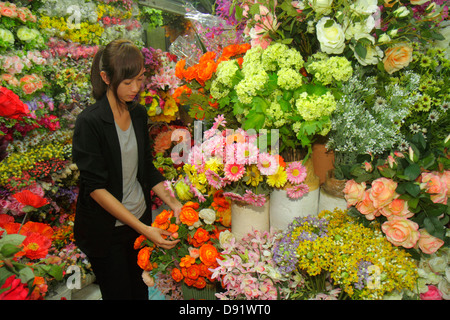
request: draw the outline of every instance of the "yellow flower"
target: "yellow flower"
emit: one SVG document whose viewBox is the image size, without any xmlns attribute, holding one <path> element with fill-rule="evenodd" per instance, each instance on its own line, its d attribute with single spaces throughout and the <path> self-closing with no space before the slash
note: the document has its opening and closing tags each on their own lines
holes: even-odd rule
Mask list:
<svg viewBox="0 0 450 320">
<path fill-rule="evenodd" d="M 246 168 L 245 176 L 244 177 L 244 181 L 246 181 L 246 184 L 255 187 L 259 185 L 259 183 L 263 181 L 263 177 L 260 173 L 256 165 L 252 165 Z"/>
<path fill-rule="evenodd" d="M 281 188 L 286 184 L 287 180 L 287 174 L 283 167 L 281 166 L 279 166 L 277 171 L 275 174 L 267 176 L 267 181 L 268 185 L 272 187 Z"/>
</svg>

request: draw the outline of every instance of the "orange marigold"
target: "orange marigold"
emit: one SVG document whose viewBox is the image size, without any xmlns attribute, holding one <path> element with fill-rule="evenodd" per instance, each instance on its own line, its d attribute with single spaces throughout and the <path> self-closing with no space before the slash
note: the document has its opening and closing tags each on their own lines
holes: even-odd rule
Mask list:
<svg viewBox="0 0 450 320">
<path fill-rule="evenodd" d="M 175 74 L 179 79 L 183 79 L 184 75 L 185 68 L 186 62 L 186 60 L 185 59 L 181 59 L 176 63 L 175 70 Z"/>
<path fill-rule="evenodd" d="M 181 271 L 177 268 L 173 268 L 171 274 L 172 277 L 176 282 L 180 282 L 184 277 Z"/>
<path fill-rule="evenodd" d="M 215 264 L 216 260 L 219 256 L 219 254 L 217 250 L 213 245 L 209 244 L 205 244 L 200 247 L 200 252 L 199 250 L 200 255 L 200 259 L 205 265 L 210 266 Z"/>
</svg>

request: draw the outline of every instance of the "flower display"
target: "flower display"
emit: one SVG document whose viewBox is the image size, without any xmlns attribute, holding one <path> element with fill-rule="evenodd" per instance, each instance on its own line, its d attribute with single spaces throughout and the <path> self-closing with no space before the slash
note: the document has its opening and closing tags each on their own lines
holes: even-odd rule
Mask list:
<svg viewBox="0 0 450 320">
<path fill-rule="evenodd" d="M 238 300 L 243 299 L 254 300 L 268 300 L 287 299 L 303 286 L 304 280 L 298 272 L 284 273 L 278 271 L 274 258 L 273 251 L 276 246 L 277 238 L 277 234 L 273 232 L 255 230 L 255 233 L 250 233 L 238 242 L 232 234 L 226 231 L 222 233 L 219 238 L 221 245 L 221 258 L 218 262 L 218 266 L 213 271 L 212 278 L 217 279 L 220 281 L 224 291 L 216 294 L 217 297 L 222 300 Z"/>
<path fill-rule="evenodd" d="M 429 254 L 435 253 L 448 239 L 446 224 L 448 220 L 448 166 L 443 157 L 446 153 L 441 153 L 444 146 L 439 149 L 430 150 L 422 134 L 415 134 L 411 140 L 411 145 L 408 152 L 395 152 L 386 159 L 373 157 L 365 162 L 366 165 L 354 165 L 349 174 L 349 178 L 344 189 L 345 198 L 350 211 L 370 221 L 378 220 L 381 224 L 381 229 L 388 241 L 395 245 Z"/>
<path fill-rule="evenodd" d="M 265 137 L 241 129 L 235 130 L 226 129 L 226 121 L 223 115 L 216 117 L 213 126 L 204 133 L 205 140 L 200 144 L 193 146 L 189 153 L 184 156 L 183 175 L 178 179 L 170 182 L 172 192 L 181 199 L 188 200 L 197 197 L 201 203 L 205 200 L 207 195 L 223 189 L 223 195 L 231 200 L 258 206 L 263 206 L 271 190 L 285 188 L 291 198 L 298 198 L 308 192 L 308 186 L 304 183 L 306 170 L 301 162 L 295 162 L 285 163 L 281 156 L 272 154 L 262 148 Z"/>
<path fill-rule="evenodd" d="M 326 283 L 341 291 L 337 298 L 364 299 L 381 299 L 394 292 L 408 292 L 414 289 L 418 277 L 416 263 L 409 254 L 393 245 L 385 238 L 377 227 L 371 228 L 365 227 L 344 211 L 336 209 L 332 212 L 327 210 L 320 212 L 318 216 L 300 217 L 295 219 L 284 232 L 280 240 L 274 248 L 274 260 L 281 274 L 298 270 L 310 285 L 311 289 L 300 292 L 298 297 L 305 298 L 317 298 L 322 294 L 326 294 Z"/>
<path fill-rule="evenodd" d="M 189 201 L 184 203 L 180 215 L 180 224 L 176 224 L 173 211 L 163 210 L 155 219 L 151 226 L 166 230 L 172 233 L 171 238 L 181 240 L 174 248 L 167 250 L 157 247 L 150 241 L 141 235 L 135 242 L 135 248 L 139 249 L 138 264 L 151 278 L 157 278 L 163 275 L 170 275 L 173 281 L 179 284 L 183 283 L 188 286 L 203 289 L 209 283 L 214 283 L 211 270 L 217 266 L 217 261 L 220 257 L 218 240 L 220 236 L 226 229 L 220 221 L 224 221 L 224 214 L 219 212 L 210 204 L 216 199 L 212 196 L 208 199 L 208 204 Z"/>
</svg>

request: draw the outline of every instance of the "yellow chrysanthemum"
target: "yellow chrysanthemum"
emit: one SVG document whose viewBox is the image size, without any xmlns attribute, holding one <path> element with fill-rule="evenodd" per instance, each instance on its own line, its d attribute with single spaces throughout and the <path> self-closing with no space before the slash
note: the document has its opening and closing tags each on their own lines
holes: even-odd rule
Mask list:
<svg viewBox="0 0 450 320">
<path fill-rule="evenodd" d="M 267 181 L 268 185 L 272 187 L 281 188 L 286 184 L 287 180 L 287 174 L 284 168 L 285 167 L 279 166 L 277 171 L 275 174 L 267 176 Z"/>
</svg>

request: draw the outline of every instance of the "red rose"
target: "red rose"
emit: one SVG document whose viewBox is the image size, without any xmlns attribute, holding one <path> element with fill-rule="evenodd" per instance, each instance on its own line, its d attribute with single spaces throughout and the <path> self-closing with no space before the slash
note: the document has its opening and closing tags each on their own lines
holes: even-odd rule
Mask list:
<svg viewBox="0 0 450 320">
<path fill-rule="evenodd" d="M 26 284 L 21 283 L 21 280 L 17 278 L 16 277 L 15 275 L 11 275 L 11 276 L 7 278 L 4 284 L 2 285 L 1 289 L 5 289 L 8 288 L 10 289 L 0 294 L 0 300 L 29 300 L 30 298 L 28 295 L 29 291 L 27 286 L 26 285 Z"/>
<path fill-rule="evenodd" d="M 28 106 L 20 100 L 18 96 L 10 90 L 4 87 L 0 87 L 0 117 L 6 117 L 14 119 L 18 119 L 29 112 Z"/>
</svg>

